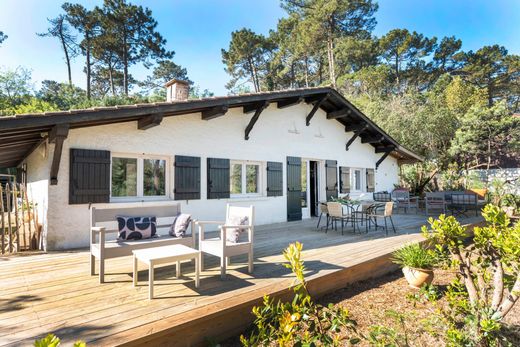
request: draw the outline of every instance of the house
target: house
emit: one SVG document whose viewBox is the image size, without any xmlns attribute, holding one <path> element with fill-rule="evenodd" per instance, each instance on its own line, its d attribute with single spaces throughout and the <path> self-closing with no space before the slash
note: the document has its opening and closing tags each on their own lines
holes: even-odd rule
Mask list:
<svg viewBox="0 0 520 347">
<path fill-rule="evenodd" d="M 354 197 L 370 197 L 373 191 L 390 191 L 398 181 L 399 164 L 423 160 L 419 156 L 401 146 L 334 89 L 323 87 L 187 100 L 189 86 L 183 81 L 173 80 L 167 84 L 167 102 L 11 116 L 0 118 L 0 167 L 17 167 L 27 185 L 28 194 L 37 203 L 39 219 L 43 226 L 44 246 L 48 250 L 81 247 L 89 245 L 89 207 L 96 204 L 159 204 L 163 201 L 178 200 L 182 205 L 182 210 L 200 219 L 221 219 L 227 203 L 254 205 L 256 209 L 256 225 L 310 218 L 318 214 L 318 202 L 343 194 L 349 194 Z"/>
</svg>

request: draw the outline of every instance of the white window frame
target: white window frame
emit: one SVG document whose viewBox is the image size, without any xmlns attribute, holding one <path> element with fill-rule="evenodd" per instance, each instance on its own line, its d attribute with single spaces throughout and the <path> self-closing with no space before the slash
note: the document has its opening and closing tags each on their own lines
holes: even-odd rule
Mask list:
<svg viewBox="0 0 520 347">
<path fill-rule="evenodd" d="M 258 197 L 264 195 L 264 176 L 263 171 L 264 173 L 265 166 L 263 162 L 254 161 L 234 160 L 230 160 L 230 171 L 233 165 L 241 165 L 242 169 L 241 174 L 242 172 L 241 182 L 242 192 L 239 194 L 230 194 L 230 198 Z M 257 193 L 246 193 L 247 185 L 246 165 L 258 165 L 258 175 L 257 179 L 258 191 Z"/>
<path fill-rule="evenodd" d="M 171 160 L 170 156 L 163 155 L 143 154 L 121 153 L 111 153 L 110 176 L 110 202 L 121 202 L 144 201 L 169 200 L 170 184 L 170 164 Z M 116 197 L 112 196 L 112 158 L 126 158 L 137 159 L 137 195 L 135 196 Z M 165 195 L 147 196 L 144 195 L 144 160 L 146 159 L 165 160 Z"/>
<path fill-rule="evenodd" d="M 351 187 L 350 191 L 356 193 L 362 193 L 366 191 L 366 184 L 365 169 L 363 168 L 356 168 L 350 167 L 351 173 Z M 360 190 L 356 189 L 356 178 L 355 174 L 356 170 L 360 172 Z"/>
</svg>

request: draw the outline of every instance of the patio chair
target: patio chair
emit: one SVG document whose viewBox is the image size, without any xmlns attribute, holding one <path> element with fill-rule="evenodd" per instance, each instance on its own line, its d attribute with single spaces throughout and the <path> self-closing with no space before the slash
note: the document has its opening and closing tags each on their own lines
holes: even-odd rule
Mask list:
<svg viewBox="0 0 520 347">
<path fill-rule="evenodd" d="M 443 212 L 441 213 L 446 213 L 446 203 L 445 192 L 427 192 L 425 198 L 425 207 L 426 215 L 429 215 L 431 210 L 439 210 Z"/>
<path fill-rule="evenodd" d="M 376 231 L 379 226 L 378 223 L 378 219 L 384 219 L 384 229 L 387 236 L 388 234 L 387 218 L 391 223 L 393 231 L 395 235 L 396 231 L 392 218 L 394 202 L 387 202 L 383 204 L 375 204 L 366 209 L 366 233 L 371 228 L 372 222 L 375 224 Z"/>
<path fill-rule="evenodd" d="M 452 214 L 456 216 L 467 216 L 467 212 L 470 210 L 474 210 L 477 217 L 478 215 L 478 199 L 476 194 L 453 194 L 451 197 L 451 202 L 448 206 Z"/>
<path fill-rule="evenodd" d="M 345 213 L 344 209 L 342 204 L 338 202 L 328 202 L 327 205 L 328 210 L 332 227 L 337 231 L 337 222 L 341 220 L 341 230 L 342 236 L 344 233 L 344 227 L 345 223 L 351 222 L 353 223 L 354 231 L 355 233 L 355 224 L 353 221 L 353 211 L 351 206 L 346 205 L 347 213 Z"/>
<path fill-rule="evenodd" d="M 386 192 L 376 192 L 374 193 L 373 194 L 373 200 L 377 202 L 385 202 L 392 201 L 392 197 L 390 193 Z"/>
<path fill-rule="evenodd" d="M 221 276 L 224 280 L 226 273 L 226 268 L 230 263 L 230 257 L 244 254 L 248 254 L 248 272 L 253 273 L 253 251 L 254 229 L 254 206 L 245 207 L 233 206 L 227 204 L 226 221 L 196 221 L 195 225 L 199 227 L 199 250 L 201 251 L 200 260 L 200 268 L 202 271 L 204 266 L 203 257 L 203 253 L 219 257 L 221 262 Z M 205 225 L 217 225 L 220 233 L 217 237 L 205 238 Z M 243 240 L 243 238 L 241 234 L 247 234 L 247 240 Z M 234 238 L 238 234 L 238 238 Z"/>
<path fill-rule="evenodd" d="M 405 213 L 407 213 L 409 209 L 414 208 L 417 214 L 419 206 L 419 201 L 418 197 L 410 196 L 409 190 L 399 189 L 395 189 L 391 195 L 392 199 L 396 204 L 397 211 L 398 209 L 403 208 Z"/>
<path fill-rule="evenodd" d="M 320 223 L 323 215 L 325 215 L 326 219 L 326 230 L 328 230 L 330 218 L 328 209 L 327 204 L 326 202 L 321 202 L 319 203 L 320 213 L 317 225 L 317 227 L 315 228 L 319 229 Z"/>
</svg>

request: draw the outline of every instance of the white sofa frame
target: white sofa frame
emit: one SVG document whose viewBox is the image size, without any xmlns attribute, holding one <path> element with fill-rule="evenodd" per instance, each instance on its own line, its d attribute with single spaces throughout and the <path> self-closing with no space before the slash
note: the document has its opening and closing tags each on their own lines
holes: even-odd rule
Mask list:
<svg viewBox="0 0 520 347">
<path fill-rule="evenodd" d="M 105 260 L 120 257 L 132 255 L 133 250 L 157 247 L 176 244 L 182 244 L 195 249 L 195 229 L 192 220 L 191 229 L 191 233 L 187 233 L 186 237 L 180 238 L 168 235 L 168 231 L 176 216 L 181 213 L 180 203 L 171 203 L 163 204 L 149 204 L 137 206 L 130 206 L 122 204 L 118 206 L 101 207 L 91 207 L 90 250 L 90 271 L 91 275 L 95 275 L 95 263 L 96 257 L 99 261 L 99 282 L 104 284 L 105 266 Z M 132 217 L 155 216 L 157 219 L 157 233 L 158 237 L 148 239 L 119 241 L 117 239 L 107 240 L 107 234 L 118 234 L 118 228 L 117 216 L 128 216 Z"/>
</svg>

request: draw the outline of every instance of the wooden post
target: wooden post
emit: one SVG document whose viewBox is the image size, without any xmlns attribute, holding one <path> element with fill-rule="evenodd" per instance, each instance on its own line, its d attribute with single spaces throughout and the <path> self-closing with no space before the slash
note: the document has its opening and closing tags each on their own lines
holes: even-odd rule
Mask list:
<svg viewBox="0 0 520 347">
<path fill-rule="evenodd" d="M 23 206 L 25 205 L 23 190 L 23 185 L 19 183 L 19 187 L 18 194 L 20 195 L 21 203 L 21 218 L 22 228 L 21 226 L 23 237 L 23 245 L 24 249 L 27 249 L 27 241 L 25 217 L 25 212 L 28 208 Z M 29 231 L 29 238 L 30 236 L 30 229 Z"/>
<path fill-rule="evenodd" d="M 5 254 L 5 218 L 4 213 L 5 215 L 4 202 L 4 198 L 3 200 L 4 192 L 2 187 L 0 184 L 0 203 L 1 223 L 1 245 L 2 249 L 0 253 Z"/>
<path fill-rule="evenodd" d="M 11 191 L 10 187 L 8 182 L 8 184 L 6 184 L 6 191 L 5 189 L 6 194 L 7 220 L 8 226 L 7 224 L 8 236 L 8 245 L 9 253 L 13 253 L 12 234 L 11 211 L 11 199 L 10 194 L 11 196 Z"/>
<path fill-rule="evenodd" d="M 18 203 L 17 198 L 17 194 L 16 183 L 14 183 L 13 186 L 13 192 L 15 216 L 15 224 L 16 244 L 16 251 L 18 252 L 20 251 L 19 222 Z"/>
</svg>

